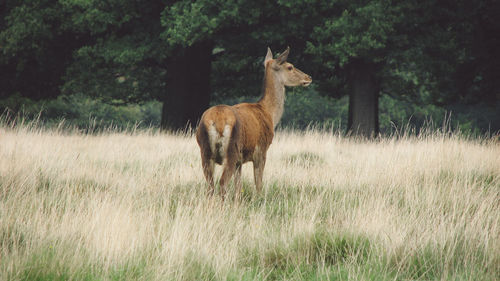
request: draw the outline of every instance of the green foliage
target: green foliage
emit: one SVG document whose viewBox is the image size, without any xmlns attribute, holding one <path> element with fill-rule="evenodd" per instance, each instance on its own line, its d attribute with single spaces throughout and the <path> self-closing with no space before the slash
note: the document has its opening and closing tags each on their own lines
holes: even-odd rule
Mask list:
<svg viewBox="0 0 500 281">
<path fill-rule="evenodd" d="M 156 127 L 160 126 L 161 106 L 160 102 L 148 102 L 138 105 L 111 105 L 98 99 L 93 99 L 83 95 L 61 96 L 56 99 L 39 102 L 35 102 L 26 97 L 14 96 L 0 100 L 0 109 L 4 114 L 9 114 L 11 119 L 22 117 L 28 120 L 38 120 L 47 126 L 59 126 L 63 120 L 64 126 L 89 130 L 98 130 L 106 128 L 124 129 L 134 127 Z M 441 129 L 444 124 L 450 129 L 458 129 L 463 133 L 469 135 L 479 135 L 488 132 L 492 133 L 499 130 L 500 121 L 496 113 L 499 105 L 493 107 L 481 104 L 476 106 L 457 106 L 444 108 L 433 105 L 425 105 L 421 106 L 385 95 L 380 98 L 380 129 L 383 134 L 392 134 L 397 132 L 406 131 L 417 133 L 423 128 L 427 130 Z M 280 128 L 293 128 L 298 129 L 315 128 L 344 131 L 347 123 L 348 99 L 344 97 L 338 100 L 322 96 L 312 90 L 306 90 L 288 91 L 286 102 L 286 109 L 280 124 Z M 242 102 L 256 101 L 255 97 L 242 97 L 218 100 L 213 103 L 235 104 Z"/>
<path fill-rule="evenodd" d="M 134 3 L 130 1 L 114 0 L 104 2 L 97 0 L 62 0 L 58 2 L 62 6 L 62 10 L 70 16 L 69 20 L 65 23 L 64 27 L 70 29 L 80 32 L 90 32 L 91 35 L 96 35 L 107 32 L 112 28 L 120 28 L 129 23 L 135 18 L 139 17 L 140 13 L 136 9 Z"/>
<path fill-rule="evenodd" d="M 140 66 L 143 60 L 153 59 L 151 47 L 143 45 L 141 41 L 149 42 L 149 38 L 140 38 L 143 36 L 131 36 L 124 38 L 110 38 L 106 41 L 100 40 L 93 46 L 83 47 L 76 52 L 74 63 L 67 70 L 65 78 L 66 81 L 62 88 L 62 92 L 66 94 L 79 94 L 84 93 L 89 96 L 101 98 L 108 102 L 111 102 L 119 100 L 123 103 L 136 103 L 153 99 L 162 95 L 166 71 L 154 66 Z"/>
<path fill-rule="evenodd" d="M 334 62 L 342 67 L 349 62 L 350 58 L 369 58 L 376 62 L 380 61 L 383 57 L 383 51 L 387 46 L 388 42 L 395 32 L 395 26 L 403 19 L 397 15 L 398 10 L 396 5 L 394 5 L 389 1 L 371 1 L 364 4 L 347 2 L 341 3 L 335 8 L 335 12 L 342 10 L 339 16 L 331 17 L 326 17 L 321 25 L 316 26 L 311 37 L 316 43 L 308 42 L 308 51 L 315 54 L 325 55 L 334 58 Z"/>
<path fill-rule="evenodd" d="M 11 2 L 2 5 L 0 12 L 0 59 L 0 70 L 2 74 L 0 78 L 0 97 L 5 97 L 17 93 L 36 99 L 58 96 L 58 87 L 61 83 L 61 79 L 73 46 L 74 42 L 70 41 L 66 32 L 60 28 L 63 16 L 60 10 L 60 6 L 57 2 L 40 0 L 41 1 L 19 1 L 15 4 Z"/>
<path fill-rule="evenodd" d="M 109 280 L 115 281 L 130 280 L 151 280 L 152 278 L 150 272 L 147 271 L 147 262 L 140 259 L 138 261 L 134 261 L 125 263 L 125 264 L 118 267 L 112 269 L 109 273 Z M 95 280 L 101 280 L 107 277 L 105 273 L 103 277 L 98 276 Z"/>
<path fill-rule="evenodd" d="M 165 9 L 162 15 L 162 25 L 166 27 L 165 31 L 162 34 L 166 41 L 173 45 L 191 46 L 195 42 L 211 38 L 216 31 L 221 28 L 229 25 L 239 18 L 243 20 L 240 10 L 241 6 L 237 1 L 212 1 L 202 0 L 193 2 L 187 1 L 180 1 Z"/>
<path fill-rule="evenodd" d="M 317 127 L 323 127 L 344 128 L 346 123 L 348 102 L 346 98 L 336 100 L 328 97 L 322 96 L 312 87 L 311 88 L 301 89 L 295 88 L 287 89 L 285 104 L 285 110 L 281 120 L 279 126 L 283 128 L 293 128 L 304 129 L 310 126 Z M 259 99 L 254 96 L 239 96 L 241 97 L 223 98 L 217 99 L 212 102 L 213 105 L 220 104 L 225 104 L 232 105 L 244 102 L 255 102 Z"/>
<path fill-rule="evenodd" d="M 24 269 L 19 277 L 15 278 L 15 280 L 38 281 L 62 281 L 76 279 L 84 281 L 93 281 L 97 279 L 89 268 L 82 269 L 74 273 L 70 272 L 73 270 L 69 265 L 65 265 L 59 258 L 55 249 L 49 246 L 40 250 L 36 253 L 34 253 L 30 261 L 29 259 L 23 267 Z"/>
<path fill-rule="evenodd" d="M 39 55 L 43 55 L 47 47 L 46 42 L 54 37 L 53 31 L 54 27 L 52 23 L 58 19 L 59 15 L 57 5 L 52 5 L 51 1 L 26 1 L 20 1 L 21 3 L 13 7 L 5 17 L 5 27 L 0 30 L 0 38 L 2 55 L 0 59 L 1 62 L 17 54 L 21 54 L 24 52 L 33 53 Z"/>
<path fill-rule="evenodd" d="M 81 95 L 74 95 L 70 96 L 60 96 L 56 99 L 42 102 L 35 102 L 29 99 L 18 96 L 14 96 L 0 101 L 0 107 L 10 122 L 19 122 L 23 119 L 32 120 L 37 120 L 47 126 L 52 127 L 59 126 L 82 129 L 92 132 L 92 131 L 112 128 L 120 130 L 129 128 L 140 127 L 158 127 L 160 122 L 161 110 L 161 105 L 157 102 L 148 102 L 141 105 L 119 105 L 113 106 L 96 99 Z"/>
<path fill-rule="evenodd" d="M 367 280 L 437 280 L 443 279 L 464 280 L 487 280 L 492 277 L 495 271 L 493 268 L 482 268 L 478 265 L 485 264 L 484 253 L 472 253 L 478 257 L 474 269 L 463 263 L 467 256 L 472 254 L 467 248 L 467 244 L 461 240 L 457 241 L 459 246 L 446 245 L 444 246 L 428 244 L 409 257 L 404 251 L 393 253 L 385 253 L 377 249 L 377 240 L 357 234 L 342 234 L 334 233 L 321 229 L 317 229 L 311 233 L 297 236 L 288 243 L 276 243 L 262 249 L 243 249 L 241 253 L 243 262 L 240 266 L 244 268 L 253 268 L 242 275 L 257 279 L 259 272 L 265 272 L 270 280 L 296 279 L 303 280 L 345 280 L 353 277 L 349 268 L 355 268 L 356 274 L 354 278 L 361 278 Z M 451 262 L 449 254 L 450 249 L 454 249 Z"/>
<path fill-rule="evenodd" d="M 183 271 L 179 273 L 180 277 L 178 280 L 187 280 L 185 281 L 194 280 L 218 280 L 216 277 L 216 271 L 213 266 L 210 262 L 200 257 L 200 254 L 194 253 L 188 253 L 184 259 L 184 263 L 182 267 L 181 267 Z"/>
<path fill-rule="evenodd" d="M 497 114 L 500 104 L 492 105 L 482 104 L 471 105 L 467 106 L 463 105 L 455 105 L 444 107 L 440 107 L 432 104 L 422 105 L 385 95 L 380 97 L 379 106 L 380 129 L 382 133 L 391 134 L 396 132 L 407 131 L 418 133 L 422 130 L 457 130 L 466 135 L 481 135 L 487 133 L 493 133 L 500 130 L 500 120 Z"/>
<path fill-rule="evenodd" d="M 384 132 L 414 119 L 418 127 L 425 118 L 442 119 L 444 110 L 455 112 L 467 117 L 457 117 L 462 129 L 472 132 L 500 129 L 500 122 L 495 112 L 498 108 L 499 69 L 498 34 L 500 27 L 490 1 L 423 2 L 378 0 L 372 1 L 242 1 L 135 1 L 61 0 L 7 1 L 0 5 L 0 98 L 21 95 L 38 101 L 59 96 L 84 95 L 111 104 L 143 103 L 152 100 L 165 100 L 167 78 L 177 69 L 169 69 L 169 62 L 182 55 L 185 48 L 204 41 L 214 42 L 211 80 L 213 95 L 217 100 L 232 100 L 259 93 L 263 56 L 268 45 L 276 52 L 288 45 L 292 46 L 291 60 L 300 68 L 314 77 L 314 89 L 290 91 L 281 126 L 304 128 L 311 124 L 333 124 L 337 127 L 345 127 L 348 102 L 340 97 L 349 94 L 349 74 L 352 61 L 362 60 L 376 65 L 381 96 L 380 127 Z M 338 98 L 333 100 L 318 95 Z M 62 115 L 72 115 L 71 110 Z M 110 115 L 101 114 L 104 119 Z"/>
<path fill-rule="evenodd" d="M 397 252 L 388 257 L 388 267 L 395 271 L 398 269 L 398 275 L 405 279 L 424 280 L 431 280 L 448 279 L 458 280 L 462 279 L 466 280 L 472 277 L 472 274 L 476 274 L 477 280 L 488 280 L 490 274 L 494 274 L 494 265 L 487 266 L 488 262 L 485 257 L 484 249 L 469 249 L 467 240 L 460 235 L 444 245 L 428 244 L 418 249 L 416 254 L 409 256 Z M 465 272 L 464 270 L 467 266 L 464 261 L 471 255 L 475 257 L 475 263 L 485 265 L 483 268 L 476 268 L 471 272 Z"/>
<path fill-rule="evenodd" d="M 494 9 L 489 9 L 491 2 L 485 1 L 474 5 L 466 1 L 444 2 L 427 1 L 416 3 L 409 1 L 379 1 L 348 2 L 337 1 L 330 7 L 322 7 L 322 14 L 326 15 L 314 24 L 314 29 L 308 39 L 306 51 L 315 56 L 312 61 L 320 75 L 312 74 L 320 79 L 318 89 L 324 94 L 339 93 L 346 94 L 344 86 L 349 82 L 350 62 L 355 59 L 376 64 L 379 68 L 376 75 L 381 84 L 382 93 L 424 106 L 431 104 L 447 107 L 452 104 L 463 103 L 468 105 L 486 100 L 495 103 L 499 100 L 492 86 L 499 79 L 492 79 L 486 82 L 482 79 L 487 76 L 485 70 L 498 76 L 498 51 L 492 51 L 491 44 L 498 41 L 490 35 L 500 30 L 499 23 L 488 16 Z M 481 25 L 490 27 L 480 32 L 477 28 Z M 492 59 L 488 62 L 483 61 L 484 54 Z M 333 79 L 327 76 L 333 75 L 339 78 Z M 496 60 L 495 66 L 489 63 Z"/>
<path fill-rule="evenodd" d="M 408 128 L 413 129 L 417 129 L 431 125 L 430 122 L 433 122 L 436 126 L 441 126 L 444 118 L 446 118 L 447 114 L 446 109 L 432 105 L 420 106 L 416 104 L 396 99 L 384 94 L 379 100 L 379 110 L 380 130 L 386 133 Z"/>
<path fill-rule="evenodd" d="M 281 127 L 290 127 L 303 129 L 309 126 L 319 126 L 337 128 L 344 128 L 347 122 L 348 99 L 344 98 L 337 100 L 327 97 L 322 96 L 312 88 L 310 89 L 298 89 L 294 88 L 287 93 L 287 98 L 285 102 L 285 111 L 280 124 Z"/>
<path fill-rule="evenodd" d="M 136 280 L 141 279 L 146 280 L 150 279 L 146 270 L 146 266 L 143 262 L 131 263 L 126 263 L 115 268 L 111 268 L 107 273 L 99 266 L 88 264 L 72 265 L 64 263 L 61 257 L 61 251 L 60 247 L 48 246 L 43 247 L 32 254 L 31 258 L 27 260 L 23 266 L 20 276 L 13 276 L 11 280 L 40 281 L 57 281 L 76 280 L 87 281 L 110 280 Z"/>
<path fill-rule="evenodd" d="M 334 233 L 318 228 L 312 232 L 295 237 L 288 243 L 281 242 L 272 244 L 262 249 L 253 249 L 243 248 L 242 253 L 244 262 L 243 267 L 257 268 L 256 272 L 266 272 L 270 280 L 296 279 L 305 280 L 325 279 L 325 277 L 332 276 L 334 280 L 341 280 L 346 277 L 346 267 L 355 264 L 362 266 L 367 262 L 372 252 L 370 240 L 361 235 L 353 234 L 344 234 Z"/>
<path fill-rule="evenodd" d="M 488 132 L 493 133 L 500 130 L 500 120 L 497 113 L 500 104 L 494 105 L 479 104 L 471 106 L 460 105 L 441 107 L 431 104 L 420 104 L 387 95 L 382 95 L 379 100 L 380 133 L 388 135 L 403 131 L 418 133 L 421 129 L 430 130 L 442 129 L 445 125 L 447 130 L 458 130 L 467 135 L 480 135 Z M 285 128 L 305 129 L 311 127 L 344 131 L 347 125 L 348 97 L 338 99 L 322 96 L 313 88 L 299 89 L 287 89 L 284 114 L 278 127 Z M 213 101 L 213 105 L 221 103 L 231 105 L 243 102 L 254 102 L 258 99 L 254 97 L 243 96 L 232 98 L 220 99 Z"/>
<path fill-rule="evenodd" d="M 160 26 L 158 4 L 148 5 L 144 3 L 134 3 L 126 1 L 113 1 L 114 3 L 95 1 L 86 2 L 69 0 L 63 2 L 65 10 L 72 15 L 68 24 L 78 33 L 88 34 L 93 39 L 91 44 L 86 44 L 76 48 L 73 54 L 72 63 L 67 67 L 63 85 L 61 89 L 64 94 L 83 94 L 100 98 L 112 103 L 118 100 L 128 103 L 136 103 L 159 98 L 164 93 L 166 71 L 161 65 L 162 60 L 166 57 L 165 46 L 159 38 Z"/>
</svg>

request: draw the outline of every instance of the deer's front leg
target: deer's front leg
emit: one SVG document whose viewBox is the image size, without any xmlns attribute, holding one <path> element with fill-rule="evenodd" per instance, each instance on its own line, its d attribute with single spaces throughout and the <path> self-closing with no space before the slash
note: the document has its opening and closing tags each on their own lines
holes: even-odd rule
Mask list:
<svg viewBox="0 0 500 281">
<path fill-rule="evenodd" d="M 256 157 L 253 162 L 254 172 L 254 178 L 257 192 L 260 193 L 262 189 L 262 184 L 263 172 L 265 165 L 266 160 L 266 156 L 264 152 L 260 157 Z"/>
</svg>

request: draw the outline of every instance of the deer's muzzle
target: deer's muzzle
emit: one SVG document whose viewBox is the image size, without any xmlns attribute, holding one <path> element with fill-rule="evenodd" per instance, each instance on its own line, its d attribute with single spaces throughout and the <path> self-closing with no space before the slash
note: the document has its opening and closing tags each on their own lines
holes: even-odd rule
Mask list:
<svg viewBox="0 0 500 281">
<path fill-rule="evenodd" d="M 306 87 L 310 85 L 312 82 L 312 77 L 308 75 L 307 78 L 302 81 L 302 86 Z"/>
</svg>

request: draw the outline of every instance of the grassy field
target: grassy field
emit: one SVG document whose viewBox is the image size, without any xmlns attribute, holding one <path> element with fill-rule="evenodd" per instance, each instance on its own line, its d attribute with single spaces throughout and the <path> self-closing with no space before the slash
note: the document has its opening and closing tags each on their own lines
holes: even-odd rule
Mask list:
<svg viewBox="0 0 500 281">
<path fill-rule="evenodd" d="M 371 142 L 349 139 L 341 136 L 311 131 L 304 133 L 278 132 L 269 151 L 262 194 L 255 193 L 251 163 L 243 166 L 244 187 L 241 202 L 206 197 L 197 144 L 191 135 L 169 135 L 147 132 L 125 133 L 106 133 L 92 136 L 34 129 L 26 127 L 14 129 L 2 127 L 0 131 L 0 280 L 500 280 L 500 143 L 493 139 L 469 140 L 456 136 L 433 134 L 421 137 L 389 138 Z"/>
</svg>

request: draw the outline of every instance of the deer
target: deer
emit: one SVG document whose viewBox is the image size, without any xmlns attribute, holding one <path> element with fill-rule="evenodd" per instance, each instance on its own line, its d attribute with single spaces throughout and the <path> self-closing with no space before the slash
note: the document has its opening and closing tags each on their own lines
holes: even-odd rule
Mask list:
<svg viewBox="0 0 500 281">
<path fill-rule="evenodd" d="M 208 185 L 208 195 L 213 195 L 215 191 L 214 178 L 214 164 L 222 165 L 223 169 L 219 184 L 219 193 L 224 201 L 226 186 L 234 174 L 235 197 L 239 197 L 242 186 L 241 177 L 242 163 L 253 162 L 254 177 L 257 193 L 261 193 L 263 185 L 262 181 L 267 151 L 271 144 L 274 136 L 274 131 L 284 112 L 285 92 L 285 86 L 290 87 L 302 86 L 306 87 L 311 84 L 312 78 L 286 61 L 290 51 L 289 47 L 274 60 L 269 46 L 264 61 L 264 76 L 260 99 L 255 103 L 242 103 L 234 105 L 216 105 L 206 110 L 201 117 L 196 133 L 196 139 L 200 149 L 203 173 Z"/>
</svg>

